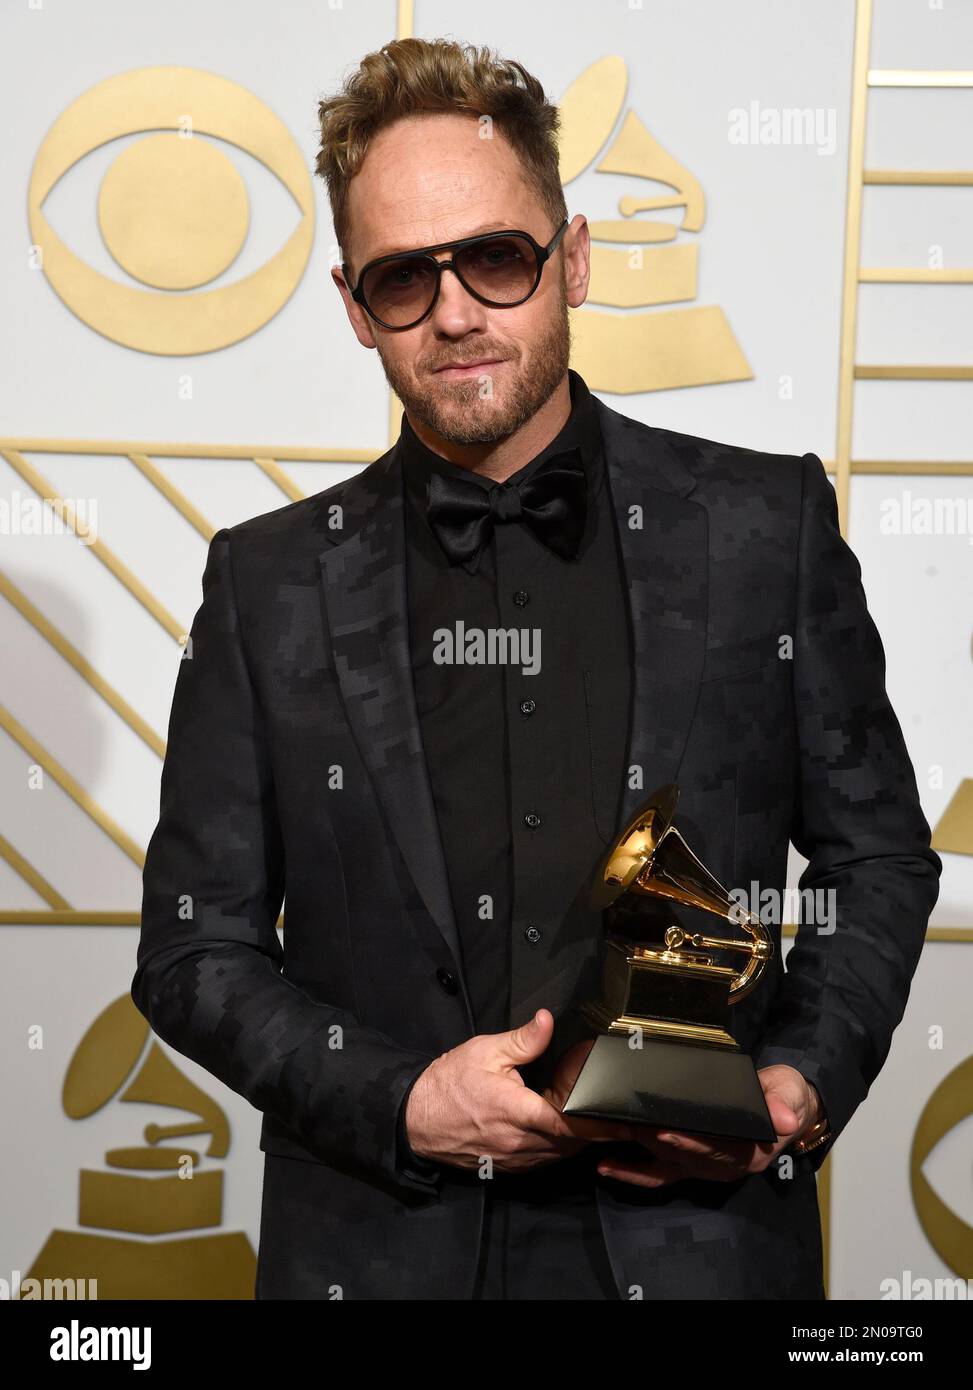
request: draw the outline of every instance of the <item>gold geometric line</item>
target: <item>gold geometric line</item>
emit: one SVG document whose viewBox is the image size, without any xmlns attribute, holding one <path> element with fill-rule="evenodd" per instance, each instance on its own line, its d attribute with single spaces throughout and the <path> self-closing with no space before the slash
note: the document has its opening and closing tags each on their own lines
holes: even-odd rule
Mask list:
<svg viewBox="0 0 973 1390">
<path fill-rule="evenodd" d="M 870 380 L 938 380 L 961 381 L 973 380 L 973 366 L 938 365 L 872 364 L 856 364 L 854 374 L 857 379 Z"/>
<path fill-rule="evenodd" d="M 165 757 L 166 743 L 110 684 L 104 679 L 86 659 L 7 576 L 0 571 L 0 592 L 110 706 L 160 759 Z"/>
<path fill-rule="evenodd" d="M 951 70 L 894 70 L 870 69 L 868 75 L 868 85 L 876 87 L 933 87 L 956 88 L 973 87 L 973 71 Z"/>
<path fill-rule="evenodd" d="M 146 455 L 139 453 L 132 453 L 127 456 L 153 486 L 163 495 L 198 532 L 208 544 L 215 533 L 215 528 L 208 522 L 183 493 L 179 491 L 151 461 Z"/>
<path fill-rule="evenodd" d="M 309 450 L 291 450 L 289 455 L 283 448 L 274 448 L 274 458 L 300 462 L 372 462 L 382 455 L 377 451 L 356 451 L 361 457 L 353 457 L 354 451 L 333 451 L 333 457 L 326 459 L 321 456 L 321 451 Z M 28 447 L 37 452 L 55 453 L 60 451 L 63 442 L 16 439 L 0 439 L 0 453 L 9 448 Z M 198 455 L 203 446 L 170 446 L 146 444 L 140 447 L 153 450 L 156 455 L 174 457 L 192 457 Z M 127 454 L 127 446 L 106 442 L 90 442 L 87 450 L 80 450 L 73 444 L 63 444 L 73 452 L 88 452 L 110 456 Z M 245 447 L 222 450 L 214 447 L 210 453 L 210 458 L 232 458 L 261 462 Z M 835 470 L 834 460 L 823 460 L 827 471 L 833 474 Z M 936 472 L 937 464 L 921 464 L 922 471 Z M 879 471 L 866 463 L 864 471 Z M 947 468 L 957 467 L 952 464 L 943 464 Z M 303 496 L 292 500 L 303 500 Z M 959 465 L 962 470 L 967 465 Z M 858 465 L 851 463 L 853 469 Z"/>
<path fill-rule="evenodd" d="M 944 476 L 973 476 L 973 461 L 939 461 L 935 462 L 902 460 L 859 460 L 852 462 L 851 468 L 853 473 L 867 475 L 921 475 Z"/>
<path fill-rule="evenodd" d="M 897 267 L 882 268 L 876 267 L 862 267 L 859 274 L 859 282 L 864 283 L 926 283 L 949 284 L 973 284 L 973 268 L 947 268 Z"/>
<path fill-rule="evenodd" d="M 932 941 L 941 941 L 961 943 L 973 943 L 973 927 L 967 926 L 957 926 L 953 927 L 939 925 L 926 927 L 925 940 Z M 785 938 L 797 936 L 797 925 L 788 923 L 782 926 L 782 934 Z"/>
<path fill-rule="evenodd" d="M 108 456 L 129 456 L 134 453 L 162 458 L 187 458 L 203 460 L 252 460 L 256 457 L 272 457 L 278 461 L 301 462 L 372 463 L 388 450 L 321 448 L 299 446 L 181 444 L 169 442 L 0 437 L 0 450 L 7 449 L 38 453 L 98 454 Z"/>
<path fill-rule="evenodd" d="M 825 1295 L 829 1296 L 831 1261 L 831 1224 L 832 1202 L 832 1156 L 830 1152 L 822 1164 L 816 1175 L 819 1206 L 821 1217 L 822 1249 L 822 1262 L 824 1274 Z"/>
<path fill-rule="evenodd" d="M 864 173 L 863 182 L 870 185 L 905 186 L 967 186 L 973 183 L 973 171 L 937 170 L 869 170 Z"/>
<path fill-rule="evenodd" d="M 0 705 L 0 727 L 19 743 L 35 763 L 39 763 L 85 813 L 111 838 L 122 851 L 140 867 L 144 867 L 145 854 L 136 843 L 80 785 L 55 758 L 34 739 L 6 708 Z"/>
<path fill-rule="evenodd" d="M 414 36 L 414 0 L 398 0 L 397 6 L 396 35 L 398 39 Z"/>
<path fill-rule="evenodd" d="M 186 630 L 154 597 L 118 557 L 100 540 L 90 540 L 87 547 L 129 591 L 132 595 L 178 643 L 182 644 Z M 51 484 L 17 451 L 3 448 L 0 453 L 23 478 L 79 536 L 87 534 L 87 527 L 80 529 L 72 507 L 61 498 Z"/>
<path fill-rule="evenodd" d="M 140 912 L 62 910 L 46 912 L 38 911 L 21 911 L 5 909 L 0 914 L 0 925 L 56 926 L 61 925 L 86 926 L 140 926 Z"/>
<path fill-rule="evenodd" d="M 335 452 L 335 458 L 326 460 L 320 457 L 320 451 L 293 450 L 291 461 L 332 462 L 371 462 L 382 455 L 373 450 L 360 459 L 352 459 L 350 451 Z M 212 450 L 212 457 L 240 458 L 259 463 L 269 477 L 271 473 L 263 466 L 270 461 L 265 454 L 259 458 L 244 448 L 231 451 Z M 53 441 L 12 440 L 0 440 L 0 453 L 4 448 L 28 444 L 37 451 L 44 452 L 38 445 L 43 442 L 48 446 L 46 452 L 57 452 Z M 108 455 L 126 455 L 126 447 L 103 443 L 92 443 L 89 452 Z M 203 446 L 179 446 L 180 451 L 167 455 L 173 457 L 192 456 Z M 886 465 L 858 464 L 851 460 L 852 471 L 859 467 L 866 472 L 883 472 Z M 964 472 L 968 470 L 967 464 L 943 463 L 942 470 Z M 925 462 L 917 465 L 917 471 L 935 473 L 941 465 Z M 166 446 L 144 445 L 159 455 L 166 456 Z M 836 472 L 834 461 L 823 459 L 826 470 L 830 475 Z M 288 477 L 288 482 L 295 490 L 292 500 L 303 500 L 304 494 L 297 495 L 295 484 Z M 278 460 L 285 455 L 283 449 L 275 449 L 273 459 Z M 888 465 L 890 471 L 901 471 L 897 463 Z M 72 452 L 78 451 L 71 445 Z"/>
<path fill-rule="evenodd" d="M 840 343 L 838 407 L 835 471 L 835 486 L 841 534 L 847 536 L 854 395 L 854 360 L 857 324 L 858 279 L 861 257 L 861 238 L 868 65 L 872 9 L 870 0 L 857 0 L 848 163 Z"/>
<path fill-rule="evenodd" d="M 0 925 L 18 924 L 23 925 L 140 925 L 141 917 L 140 911 L 121 912 L 113 910 L 96 910 L 20 911 L 6 909 L 0 912 Z M 925 940 L 968 944 L 973 942 L 973 927 L 946 927 L 928 927 Z M 795 924 L 785 924 L 782 928 L 783 938 L 794 938 L 798 932 Z M 275 925 L 283 930 L 285 914 L 281 913 Z"/>
<path fill-rule="evenodd" d="M 388 435 L 390 448 L 394 444 L 401 430 L 404 411 L 403 403 L 398 395 L 390 388 L 389 396 Z"/>
<path fill-rule="evenodd" d="M 255 457 L 253 461 L 278 488 L 293 501 L 305 500 L 306 495 L 288 475 L 279 466 L 274 459 L 267 457 Z"/>
<path fill-rule="evenodd" d="M 70 904 L 15 848 L 4 836 L 0 835 L 0 855 L 28 885 L 54 909 L 72 910 Z"/>
</svg>

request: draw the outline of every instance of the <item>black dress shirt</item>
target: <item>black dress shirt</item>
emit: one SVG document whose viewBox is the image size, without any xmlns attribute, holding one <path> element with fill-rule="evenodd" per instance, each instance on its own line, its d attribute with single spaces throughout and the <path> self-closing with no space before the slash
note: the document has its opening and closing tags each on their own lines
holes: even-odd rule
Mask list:
<svg viewBox="0 0 973 1390">
<path fill-rule="evenodd" d="M 410 636 L 417 707 L 477 1033 L 499 1032 L 526 1022 L 541 1005 L 565 1019 L 543 1059 L 522 1071 L 527 1084 L 543 1085 L 559 1051 L 581 1033 L 565 1034 L 572 1003 L 597 992 L 602 923 L 586 902 L 592 875 L 615 829 L 625 775 L 631 699 L 631 638 L 627 594 L 597 416 L 586 383 L 570 370 L 572 413 L 560 433 L 507 482 L 522 482 L 549 457 L 577 446 L 585 470 L 588 502 L 585 528 L 577 556 L 568 560 L 555 553 L 522 521 L 497 522 L 472 574 L 463 564 L 450 563 L 426 517 L 426 483 L 433 470 L 491 489 L 500 485 L 446 460 L 420 442 L 404 415 L 402 425 Z M 459 622 L 469 629 L 530 629 L 536 664 L 438 664 L 433 656 L 439 630 L 455 631 Z"/>
</svg>

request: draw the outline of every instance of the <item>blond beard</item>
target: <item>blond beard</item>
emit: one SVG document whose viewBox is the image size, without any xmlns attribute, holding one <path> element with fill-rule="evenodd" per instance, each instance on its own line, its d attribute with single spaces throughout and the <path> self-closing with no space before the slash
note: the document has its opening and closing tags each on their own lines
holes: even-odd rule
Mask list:
<svg viewBox="0 0 973 1390">
<path fill-rule="evenodd" d="M 375 343 L 387 382 L 400 399 L 410 418 L 418 421 L 445 441 L 460 445 L 495 443 L 515 433 L 544 405 L 564 378 L 570 361 L 570 328 L 564 282 L 562 274 L 556 314 L 549 328 L 533 346 L 530 373 L 517 373 L 515 365 L 507 372 L 501 395 L 481 396 L 482 378 L 475 376 L 448 385 L 417 389 L 413 375 L 402 372 L 384 356 L 380 340 Z"/>
</svg>

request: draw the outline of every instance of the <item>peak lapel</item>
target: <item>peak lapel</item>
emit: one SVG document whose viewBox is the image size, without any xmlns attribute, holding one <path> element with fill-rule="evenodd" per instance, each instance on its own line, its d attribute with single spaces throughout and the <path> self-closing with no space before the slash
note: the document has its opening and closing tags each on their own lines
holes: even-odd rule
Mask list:
<svg viewBox="0 0 973 1390">
<path fill-rule="evenodd" d="M 599 416 L 624 568 L 627 576 L 634 648 L 633 703 L 627 766 L 641 769 L 641 786 L 624 786 L 618 828 L 622 828 L 653 789 L 676 780 L 698 697 L 706 644 L 708 565 L 708 515 L 704 507 L 688 498 L 696 481 L 660 432 L 611 409 L 594 396 Z"/>
<path fill-rule="evenodd" d="M 445 861 L 422 741 L 414 693 L 407 605 L 404 507 L 400 453 L 397 448 L 352 480 L 342 497 L 344 526 L 319 559 L 336 673 L 352 731 L 408 871 L 458 964 L 460 949 Z"/>
</svg>

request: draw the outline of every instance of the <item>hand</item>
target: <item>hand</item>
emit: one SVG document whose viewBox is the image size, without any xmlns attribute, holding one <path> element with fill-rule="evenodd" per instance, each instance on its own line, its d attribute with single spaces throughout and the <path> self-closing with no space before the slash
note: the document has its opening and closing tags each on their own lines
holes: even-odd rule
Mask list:
<svg viewBox="0 0 973 1390">
<path fill-rule="evenodd" d="M 549 1010 L 539 1009 L 529 1023 L 505 1033 L 477 1035 L 434 1060 L 412 1085 L 406 1105 L 405 1122 L 410 1147 L 417 1156 L 473 1170 L 489 1155 L 497 1172 L 520 1172 L 558 1160 L 583 1149 L 590 1142 L 633 1141 L 635 1125 L 563 1116 L 547 1091 L 543 1096 L 527 1087 L 517 1068 L 534 1060 L 545 1051 L 553 1036 L 554 1020 Z"/>
<path fill-rule="evenodd" d="M 823 1106 L 816 1088 L 797 1070 L 785 1065 L 773 1065 L 757 1072 L 777 1137 L 775 1143 L 716 1138 L 711 1139 L 651 1126 L 632 1126 L 637 1141 L 651 1152 L 654 1158 L 646 1160 L 609 1158 L 598 1162 L 598 1173 L 635 1185 L 653 1188 L 686 1179 L 702 1179 L 730 1182 L 764 1170 L 784 1148 L 811 1127 L 823 1114 Z"/>
</svg>

